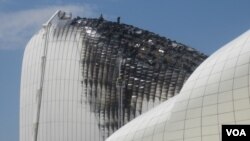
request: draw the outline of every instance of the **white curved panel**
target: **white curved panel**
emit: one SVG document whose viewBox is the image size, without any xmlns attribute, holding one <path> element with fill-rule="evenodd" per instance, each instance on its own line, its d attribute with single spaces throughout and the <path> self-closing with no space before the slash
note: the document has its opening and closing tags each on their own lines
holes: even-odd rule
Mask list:
<svg viewBox="0 0 250 141">
<path fill-rule="evenodd" d="M 179 95 L 176 96 L 170 100 L 163 103 L 157 107 L 133 120 L 109 137 L 106 141 L 177 141 L 197 141 L 219 141 L 221 138 L 221 124 L 250 124 L 250 95 L 249 90 L 250 44 L 250 30 L 249 30 L 217 51 L 199 66 L 184 85 Z"/>
<path fill-rule="evenodd" d="M 80 67 L 80 50 L 82 47 L 81 40 L 79 40 L 77 29 L 70 27 L 66 27 L 64 28 L 59 28 L 51 29 L 49 33 L 48 48 L 47 52 L 43 86 L 42 91 L 42 101 L 41 103 L 38 136 L 38 141 L 69 141 L 96 140 L 96 141 L 100 140 L 99 130 L 95 121 L 94 113 L 90 113 L 90 108 L 88 104 L 81 104 L 84 100 L 82 96 L 83 87 L 81 86 L 82 76 Z M 42 29 L 38 34 L 33 37 L 26 47 L 23 60 L 23 65 L 21 82 L 20 111 L 20 141 L 33 141 L 35 120 L 37 103 L 37 92 L 39 88 L 41 76 L 41 68 L 44 44 L 44 32 Z M 78 39 L 74 38 L 78 37 Z"/>
</svg>

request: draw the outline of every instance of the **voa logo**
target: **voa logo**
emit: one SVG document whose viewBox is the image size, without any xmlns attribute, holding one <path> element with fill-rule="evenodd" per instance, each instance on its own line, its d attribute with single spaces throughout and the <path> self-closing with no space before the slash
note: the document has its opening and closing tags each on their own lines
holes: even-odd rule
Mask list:
<svg viewBox="0 0 250 141">
<path fill-rule="evenodd" d="M 232 136 L 230 135 L 237 136 L 246 136 L 246 133 L 244 129 L 238 130 L 240 129 L 226 129 L 226 132 L 228 136 Z"/>
</svg>

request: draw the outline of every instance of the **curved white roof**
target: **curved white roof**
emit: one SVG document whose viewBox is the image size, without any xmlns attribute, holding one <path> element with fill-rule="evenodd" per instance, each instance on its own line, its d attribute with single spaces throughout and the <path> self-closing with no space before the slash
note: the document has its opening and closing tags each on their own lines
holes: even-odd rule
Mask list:
<svg viewBox="0 0 250 141">
<path fill-rule="evenodd" d="M 163 103 L 157 107 L 133 120 L 109 137 L 107 141 L 170 141 L 181 141 L 185 140 L 200 141 L 219 141 L 221 137 L 221 124 L 250 124 L 250 96 L 249 87 L 250 47 L 250 30 L 240 36 L 224 46 L 216 52 L 198 67 L 185 84 L 179 95 L 176 96 L 170 100 Z"/>
</svg>

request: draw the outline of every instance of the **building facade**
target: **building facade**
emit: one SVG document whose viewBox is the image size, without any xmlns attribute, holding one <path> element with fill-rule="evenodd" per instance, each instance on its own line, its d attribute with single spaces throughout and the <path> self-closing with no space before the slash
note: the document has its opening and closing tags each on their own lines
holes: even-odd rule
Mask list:
<svg viewBox="0 0 250 141">
<path fill-rule="evenodd" d="M 250 30 L 227 44 L 213 54 L 200 65 L 189 78 L 178 95 L 172 98 L 133 120 L 117 131 L 108 138 L 107 141 L 221 141 L 222 139 L 221 133 L 223 124 L 250 124 L 250 98 L 249 85 L 250 50 Z"/>
<path fill-rule="evenodd" d="M 20 141 L 103 141 L 115 131 L 131 120 L 159 104 L 178 94 L 183 84 L 196 68 L 207 56 L 185 45 L 160 36 L 148 31 L 137 28 L 130 25 L 122 24 L 118 21 L 114 22 L 107 21 L 101 17 L 99 19 L 77 18 L 72 19 L 70 14 L 61 11 L 57 11 L 38 33 L 34 35 L 25 48 L 22 67 L 20 98 Z"/>
</svg>

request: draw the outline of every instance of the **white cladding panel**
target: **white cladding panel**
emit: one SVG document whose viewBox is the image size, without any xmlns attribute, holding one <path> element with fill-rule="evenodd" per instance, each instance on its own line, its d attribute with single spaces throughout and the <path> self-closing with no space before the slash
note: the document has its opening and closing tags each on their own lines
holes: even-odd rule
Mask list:
<svg viewBox="0 0 250 141">
<path fill-rule="evenodd" d="M 108 138 L 107 141 L 185 141 L 189 140 L 196 141 L 217 141 L 221 140 L 221 124 L 250 124 L 250 94 L 249 90 L 250 58 L 250 30 L 249 30 L 217 51 L 199 66 L 184 85 L 179 95 L 178 95 L 140 116 L 121 128 Z"/>
<path fill-rule="evenodd" d="M 42 93 L 39 124 L 38 125 L 38 141 L 75 141 L 92 140 L 97 141 L 101 140 L 98 127 L 95 118 L 94 113 L 90 112 L 90 108 L 83 93 L 84 89 L 81 83 L 83 79 L 81 69 L 80 55 L 83 44 L 78 29 L 70 26 L 62 28 L 51 28 L 48 33 L 48 42 L 45 66 L 45 70 L 42 74 L 42 58 L 44 54 L 45 40 L 45 33 L 43 29 L 31 39 L 26 48 L 23 59 L 21 82 L 20 107 L 20 141 L 34 141 L 34 137 L 37 109 L 37 94 L 40 87 L 41 75 L 44 75 L 44 79 L 42 87 Z"/>
</svg>

